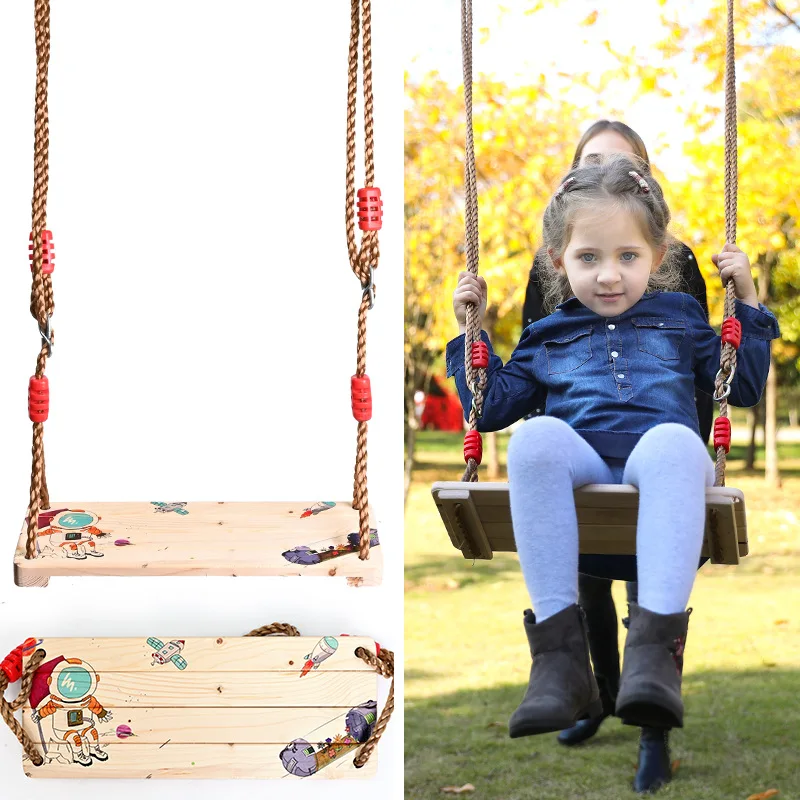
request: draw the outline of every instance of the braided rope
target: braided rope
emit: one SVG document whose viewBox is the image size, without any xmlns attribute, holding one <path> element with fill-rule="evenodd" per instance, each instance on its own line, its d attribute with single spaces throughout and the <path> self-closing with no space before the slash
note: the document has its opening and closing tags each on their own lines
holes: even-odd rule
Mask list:
<svg viewBox="0 0 800 800">
<path fill-rule="evenodd" d="M 376 747 L 387 726 L 394 709 L 394 652 L 381 648 L 379 654 L 375 654 L 363 647 L 356 648 L 355 654 L 382 676 L 391 681 L 388 697 L 373 730 L 372 734 L 354 759 L 354 764 L 359 768 L 365 765 Z"/>
<path fill-rule="evenodd" d="M 737 106 L 735 72 L 734 0 L 727 1 L 726 61 L 725 74 L 725 179 L 724 183 L 725 201 L 725 234 L 727 243 L 735 244 L 737 228 L 737 196 L 738 186 L 737 163 Z M 737 363 L 737 350 L 731 343 L 722 343 L 720 358 L 720 368 L 715 381 L 715 397 L 719 398 L 720 416 L 727 418 L 729 414 L 726 387 L 732 379 Z M 715 469 L 715 486 L 725 486 L 726 452 L 724 446 L 717 446 L 716 450 Z M 729 279 L 725 287 L 724 319 L 735 316 L 735 300 L 734 283 Z"/>
<path fill-rule="evenodd" d="M 350 265 L 361 285 L 363 292 L 358 312 L 356 376 L 363 377 L 366 373 L 366 349 L 367 315 L 374 298 L 373 276 L 379 261 L 378 231 L 363 231 L 359 247 L 355 238 L 355 173 L 356 151 L 356 115 L 358 80 L 359 27 L 363 38 L 362 56 L 363 68 L 365 166 L 365 187 L 374 186 L 374 149 L 371 20 L 371 0 L 351 0 L 351 27 L 349 44 L 347 105 L 345 226 Z M 369 559 L 370 539 L 370 525 L 368 509 L 367 468 L 367 422 L 358 421 L 354 478 L 353 507 L 359 511 L 359 559 Z"/>
<path fill-rule="evenodd" d="M 41 766 L 44 760 L 36 745 L 15 717 L 14 712 L 19 709 L 27 702 L 31 692 L 34 674 L 36 670 L 46 656 L 45 651 L 37 649 L 31 657 L 21 674 L 21 687 L 17 698 L 10 702 L 5 699 L 4 694 L 10 682 L 8 676 L 4 671 L 0 669 L 0 714 L 22 745 L 25 753 L 31 760 L 35 766 Z M 19 657 L 21 661 L 21 647 Z"/>
<path fill-rule="evenodd" d="M 461 0 L 461 29 L 462 61 L 466 118 L 464 167 L 465 183 L 465 251 L 468 272 L 478 275 L 480 242 L 479 235 L 478 203 L 472 108 L 473 103 L 472 86 L 472 36 L 473 32 L 472 9 L 472 0 Z M 480 340 L 480 322 L 475 304 L 469 303 L 466 310 L 465 355 L 465 366 L 467 382 L 473 393 L 473 403 L 468 420 L 469 430 L 475 430 L 483 409 L 483 393 L 486 381 L 486 369 L 472 366 L 472 343 Z M 474 482 L 478 480 L 478 462 L 473 458 L 469 458 L 461 481 Z"/>
<path fill-rule="evenodd" d="M 43 274 L 42 232 L 46 229 L 46 218 L 49 172 L 48 77 L 50 51 L 50 9 L 49 0 L 36 0 L 34 25 L 37 59 L 37 72 L 35 94 L 34 178 L 32 204 L 32 217 L 33 261 L 30 309 L 32 315 L 37 321 L 40 331 L 49 333 L 50 347 L 43 337 L 42 345 L 36 361 L 35 378 L 43 378 L 47 360 L 54 338 L 49 326 L 55 308 L 51 274 Z M 49 508 L 49 497 L 45 472 L 45 461 L 42 422 L 34 422 L 32 436 L 32 464 L 30 490 L 27 519 L 26 559 L 34 558 L 40 510 Z"/>
</svg>

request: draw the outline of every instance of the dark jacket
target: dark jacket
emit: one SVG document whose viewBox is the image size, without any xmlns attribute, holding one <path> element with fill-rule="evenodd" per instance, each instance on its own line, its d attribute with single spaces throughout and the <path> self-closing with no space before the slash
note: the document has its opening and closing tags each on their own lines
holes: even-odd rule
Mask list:
<svg viewBox="0 0 800 800">
<path fill-rule="evenodd" d="M 685 425 L 700 434 L 694 398 L 696 388 L 713 393 L 715 376 L 719 368 L 721 341 L 696 300 L 680 292 L 654 292 L 645 294 L 634 306 L 619 315 L 604 317 L 591 310 L 574 297 L 559 305 L 555 312 L 528 326 L 506 365 L 494 354 L 484 331 L 482 337 L 490 347 L 490 358 L 479 430 L 490 431 L 504 428 L 546 403 L 546 414 L 562 419 L 587 440 L 602 457 L 626 458 L 644 433 L 656 425 L 670 422 Z M 753 308 L 736 300 L 736 315 L 742 326 L 742 340 L 737 355 L 737 366 L 729 398 L 732 405 L 751 406 L 758 403 L 766 383 L 770 360 L 770 341 L 780 335 L 776 318 L 766 307 Z M 447 375 L 454 376 L 463 407 L 468 414 L 472 399 L 463 364 L 464 341 L 463 334 L 447 344 Z"/>
<path fill-rule="evenodd" d="M 682 284 L 678 290 L 693 296 L 701 306 L 707 319 L 709 314 L 706 285 L 692 250 L 681 242 L 676 257 L 682 278 Z M 530 272 L 523 309 L 522 329 L 545 316 L 542 294 L 538 274 L 542 267 L 541 259 L 546 257 L 544 250 L 540 250 L 535 257 Z M 714 415 L 714 401 L 710 395 L 698 390 L 695 396 L 700 435 L 705 442 L 709 441 Z"/>
</svg>

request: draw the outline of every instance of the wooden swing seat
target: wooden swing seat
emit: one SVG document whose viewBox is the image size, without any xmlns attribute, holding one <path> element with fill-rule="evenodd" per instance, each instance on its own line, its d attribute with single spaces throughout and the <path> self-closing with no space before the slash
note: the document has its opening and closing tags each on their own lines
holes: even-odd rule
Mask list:
<svg viewBox="0 0 800 800">
<path fill-rule="evenodd" d="M 53 502 L 50 509 L 40 514 L 35 558 L 26 559 L 27 526 L 24 522 L 14 559 L 15 579 L 18 586 L 46 586 L 51 576 L 101 575 L 129 576 L 180 575 L 271 576 L 313 575 L 346 578 L 351 585 L 379 585 L 382 575 L 382 556 L 374 513 L 370 508 L 371 544 L 368 560 L 362 561 L 358 555 L 359 514 L 348 501 L 335 502 L 198 502 L 180 503 L 148 502 Z"/>
<path fill-rule="evenodd" d="M 516 550 L 512 526 L 507 483 L 436 482 L 432 488 L 433 497 L 452 543 L 468 559 L 491 559 L 494 552 L 512 552 Z M 632 555 L 636 553 L 636 533 L 639 493 L 633 486 L 592 484 L 578 489 L 574 494 L 579 526 L 580 554 Z M 706 488 L 706 527 L 702 555 L 717 564 L 738 564 L 741 557 L 748 555 L 748 546 L 744 495 L 739 489 L 726 487 Z"/>
<path fill-rule="evenodd" d="M 375 651 L 374 641 L 360 637 L 302 637 L 176 638 L 164 635 L 134 638 L 51 638 L 31 642 L 47 654 L 35 674 L 31 696 L 23 708 L 23 727 L 45 759 L 40 767 L 24 755 L 23 770 L 31 778 L 135 778 L 362 779 L 374 776 L 377 765 L 377 749 L 362 768 L 355 768 L 352 759 L 375 725 L 378 674 L 353 652 L 358 646 Z M 63 698 L 71 692 L 75 698 L 68 705 Z M 35 650 L 29 650 L 22 663 L 26 664 Z"/>
</svg>

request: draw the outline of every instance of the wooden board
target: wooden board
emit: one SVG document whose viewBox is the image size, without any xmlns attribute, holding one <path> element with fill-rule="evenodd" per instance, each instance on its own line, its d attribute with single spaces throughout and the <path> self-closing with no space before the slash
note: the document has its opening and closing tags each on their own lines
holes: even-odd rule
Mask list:
<svg viewBox="0 0 800 800">
<path fill-rule="evenodd" d="M 360 561 L 357 550 L 358 514 L 348 502 L 313 501 L 305 502 L 190 502 L 186 503 L 140 502 L 53 503 L 50 510 L 40 513 L 36 557 L 26 559 L 26 524 L 22 529 L 14 559 L 15 579 L 19 586 L 46 586 L 50 576 L 101 575 L 228 575 L 319 576 L 347 578 L 352 585 L 378 585 L 382 577 L 382 556 L 374 512 L 369 512 L 373 529 L 369 560 Z"/>
<path fill-rule="evenodd" d="M 377 749 L 365 767 L 357 770 L 351 761 L 371 733 L 377 713 L 377 674 L 354 654 L 359 645 L 375 651 L 376 643 L 363 637 L 329 636 L 325 637 L 181 638 L 163 635 L 133 639 L 49 639 L 28 641 L 24 664 L 38 647 L 46 656 L 34 677 L 32 695 L 22 711 L 23 726 L 44 755 L 45 763 L 37 768 L 27 757 L 22 760 L 26 774 L 35 778 L 252 778 L 305 779 L 366 778 L 375 774 Z"/>
<path fill-rule="evenodd" d="M 510 511 L 507 483 L 484 483 L 438 482 L 432 488 L 433 497 L 453 544 L 467 558 L 491 559 L 494 552 L 512 552 L 516 550 Z M 579 526 L 579 552 L 583 554 L 635 554 L 639 493 L 634 487 L 626 485 L 589 485 L 575 491 L 574 495 Z M 744 497 L 740 490 L 727 487 L 713 487 L 706 490 L 707 516 L 705 537 L 702 554 L 714 563 L 737 564 L 740 558 L 748 554 L 748 544 Z"/>
</svg>

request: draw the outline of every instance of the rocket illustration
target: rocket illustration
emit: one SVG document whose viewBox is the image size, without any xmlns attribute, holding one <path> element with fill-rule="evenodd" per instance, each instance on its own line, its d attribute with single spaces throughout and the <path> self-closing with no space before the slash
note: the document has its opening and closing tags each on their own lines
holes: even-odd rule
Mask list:
<svg viewBox="0 0 800 800">
<path fill-rule="evenodd" d="M 313 669 L 318 669 L 319 665 L 335 653 L 338 647 L 338 642 L 336 638 L 332 637 L 323 637 L 315 646 L 311 652 L 305 656 L 305 663 L 300 674 L 300 678 L 306 675 Z"/>
<path fill-rule="evenodd" d="M 165 645 L 162 641 L 153 637 L 147 639 L 148 645 L 157 651 L 152 653 L 153 658 L 152 665 L 163 665 L 171 662 L 180 670 L 184 670 L 188 665 L 186 661 L 180 654 L 185 645 L 185 640 L 173 640 Z"/>
<path fill-rule="evenodd" d="M 315 516 L 325 510 L 332 508 L 336 505 L 335 502 L 326 501 L 322 501 L 314 504 L 303 511 L 300 518 L 306 518 L 310 516 Z"/>
</svg>

